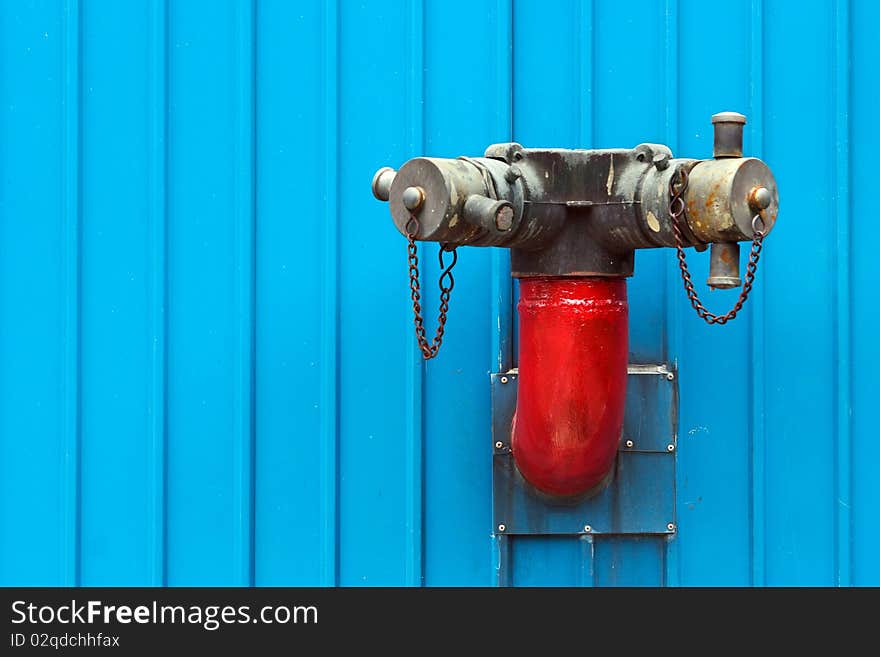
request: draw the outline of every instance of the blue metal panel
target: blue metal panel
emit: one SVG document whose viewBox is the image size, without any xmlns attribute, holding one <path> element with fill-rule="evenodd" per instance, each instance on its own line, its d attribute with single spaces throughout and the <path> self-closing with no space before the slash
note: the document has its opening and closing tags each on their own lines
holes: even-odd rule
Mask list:
<svg viewBox="0 0 880 657">
<path fill-rule="evenodd" d="M 873 254 L 871 157 L 876 150 L 877 6 L 868 0 L 755 0 L 722 4 L 686 0 L 634 0 L 630 2 L 507 0 L 294 3 L 272 0 L 110 2 L 106 0 L 32 0 L 0 5 L 0 584 L 493 584 L 504 558 L 510 584 L 880 584 L 874 511 L 880 499 L 871 384 L 880 359 L 872 327 L 878 320 L 873 283 L 880 273 Z M 679 530 L 674 539 L 522 537 L 520 549 L 492 537 L 489 373 L 515 368 L 512 296 L 505 251 L 462 251 L 444 349 L 436 361 L 421 363 L 411 337 L 403 241 L 367 188 L 373 170 L 415 155 L 479 154 L 488 143 L 513 139 L 532 146 L 632 146 L 643 141 L 667 142 L 677 153 L 697 157 L 711 154 L 710 114 L 724 108 L 748 114 L 746 150 L 771 164 L 782 192 L 782 220 L 767 243 L 753 297 L 737 322 L 720 329 L 699 323 L 684 298 L 672 252 L 639 253 L 631 285 L 631 362 L 674 362 L 681 386 L 676 503 Z M 438 274 L 431 244 L 421 254 L 426 282 Z M 734 291 L 706 295 L 713 308 L 731 304 Z M 696 280 L 705 274 L 706 256 L 693 255 Z M 435 287 L 426 283 L 425 307 L 436 306 Z"/>
</svg>

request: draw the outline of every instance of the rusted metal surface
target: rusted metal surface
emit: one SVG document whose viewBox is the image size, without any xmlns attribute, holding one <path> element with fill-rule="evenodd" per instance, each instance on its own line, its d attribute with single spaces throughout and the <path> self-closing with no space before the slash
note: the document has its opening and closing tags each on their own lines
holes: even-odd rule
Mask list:
<svg viewBox="0 0 880 657">
<path fill-rule="evenodd" d="M 684 199 L 688 186 L 688 175 L 686 171 L 680 171 L 677 177 L 670 182 L 670 208 L 669 215 L 675 230 L 677 255 L 681 276 L 687 297 L 697 314 L 709 324 L 717 324 L 722 325 L 735 318 L 747 300 L 754 282 L 765 235 L 765 226 L 760 212 L 752 215 L 751 230 L 753 235 L 745 279 L 741 292 L 733 308 L 723 315 L 718 315 L 708 311 L 702 303 L 696 291 L 687 265 L 681 226 L 685 225 L 686 206 Z"/>
<path fill-rule="evenodd" d="M 739 258 L 740 254 L 740 247 L 738 242 L 720 242 L 711 244 L 709 274 L 707 285 L 715 289 L 729 289 L 741 286 Z"/>
</svg>

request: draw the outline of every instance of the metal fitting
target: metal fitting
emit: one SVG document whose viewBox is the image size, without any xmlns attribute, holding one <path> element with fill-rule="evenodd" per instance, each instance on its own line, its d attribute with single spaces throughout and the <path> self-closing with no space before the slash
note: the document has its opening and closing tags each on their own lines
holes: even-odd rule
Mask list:
<svg viewBox="0 0 880 657">
<path fill-rule="evenodd" d="M 676 530 L 676 526 L 675 524 L 670 522 L 670 523 L 667 524 L 667 530 L 671 532 L 677 531 Z"/>
<path fill-rule="evenodd" d="M 402 194 L 402 200 L 403 204 L 409 211 L 414 212 L 421 207 L 425 200 L 425 192 L 421 187 L 413 186 L 405 189 Z"/>
<path fill-rule="evenodd" d="M 501 441 L 496 441 L 495 444 L 495 448 L 498 449 L 502 449 L 503 447 L 503 442 Z"/>
<path fill-rule="evenodd" d="M 464 219 L 472 224 L 485 227 L 491 226 L 501 231 L 507 231 L 512 227 L 514 219 L 514 210 L 512 205 L 509 201 L 492 199 L 478 194 L 471 194 L 466 200 L 462 209 L 462 215 Z"/>
<path fill-rule="evenodd" d="M 714 144 L 713 153 L 715 158 L 723 158 L 732 157 L 739 158 L 743 156 L 743 129 L 746 122 L 746 117 L 740 113 L 727 111 L 713 115 L 712 120 L 714 127 Z"/>
<path fill-rule="evenodd" d="M 766 187 L 761 186 L 753 188 L 749 195 L 749 205 L 758 211 L 766 209 L 772 203 L 772 194 Z"/>
<path fill-rule="evenodd" d="M 497 529 L 499 533 L 500 532 L 504 532 L 506 530 L 506 526 L 503 524 L 499 524 Z"/>
<path fill-rule="evenodd" d="M 509 380 L 507 376 L 502 376 L 500 379 L 500 381 L 503 385 L 504 384 L 508 383 Z"/>
<path fill-rule="evenodd" d="M 626 440 L 625 442 L 625 446 L 627 449 L 631 449 L 634 445 L 634 442 L 631 440 Z"/>
<path fill-rule="evenodd" d="M 383 167 L 377 171 L 373 178 L 371 188 L 375 198 L 382 201 L 388 201 L 390 197 L 390 189 L 396 175 L 396 171 L 390 167 Z"/>
<path fill-rule="evenodd" d="M 675 445 L 670 443 L 670 444 L 667 445 L 667 451 L 669 452 L 673 452 L 675 449 Z"/>
<path fill-rule="evenodd" d="M 588 533 L 592 532 L 592 527 L 589 525 L 585 525 L 583 529 L 584 533 Z"/>
<path fill-rule="evenodd" d="M 709 276 L 707 280 L 707 285 L 715 289 L 728 289 L 742 286 L 740 275 L 740 245 L 736 242 L 712 242 L 710 252 Z"/>
</svg>

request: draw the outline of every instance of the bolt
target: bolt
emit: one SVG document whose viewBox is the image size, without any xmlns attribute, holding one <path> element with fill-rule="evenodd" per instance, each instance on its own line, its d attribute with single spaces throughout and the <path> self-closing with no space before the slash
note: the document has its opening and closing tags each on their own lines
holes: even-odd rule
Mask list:
<svg viewBox="0 0 880 657">
<path fill-rule="evenodd" d="M 759 210 L 765 209 L 772 203 L 772 194 L 768 189 L 760 185 L 752 190 L 749 195 L 749 204 Z"/>
<path fill-rule="evenodd" d="M 583 529 L 583 530 L 585 533 L 589 533 L 592 531 L 592 527 L 589 525 L 585 525 Z"/>
<path fill-rule="evenodd" d="M 676 528 L 675 524 L 670 522 L 670 523 L 667 524 L 667 527 L 668 531 L 673 532 L 677 529 Z"/>
<path fill-rule="evenodd" d="M 673 381 L 675 377 L 674 373 L 670 372 L 666 375 L 667 380 L 672 381 Z"/>
<path fill-rule="evenodd" d="M 667 446 L 667 450 L 668 452 L 672 452 L 676 449 L 675 448 L 674 444 L 668 444 Z"/>
<path fill-rule="evenodd" d="M 626 440 L 625 443 L 626 448 L 631 449 L 634 445 L 633 441 L 631 440 Z"/>
<path fill-rule="evenodd" d="M 513 209 L 508 203 L 499 207 L 494 218 L 495 224 L 498 230 L 507 231 L 512 227 L 514 215 Z"/>
<path fill-rule="evenodd" d="M 425 198 L 425 191 L 420 187 L 408 187 L 403 191 L 402 198 L 403 205 L 412 212 L 414 212 L 420 208 L 424 202 Z"/>
<path fill-rule="evenodd" d="M 503 532 L 506 530 L 506 526 L 503 524 L 499 524 L 498 526 L 498 530 L 499 532 Z"/>
<path fill-rule="evenodd" d="M 507 376 L 502 376 L 500 379 L 501 383 L 504 384 L 508 383 L 508 379 L 509 380 Z"/>
<path fill-rule="evenodd" d="M 501 441 L 496 441 L 495 444 L 495 448 L 498 449 L 502 449 L 503 447 L 503 442 Z"/>
<path fill-rule="evenodd" d="M 652 157 L 652 162 L 658 171 L 663 171 L 669 167 L 669 157 L 668 153 L 664 152 L 658 152 Z"/>
<path fill-rule="evenodd" d="M 510 184 L 512 184 L 523 175 L 520 167 L 516 165 L 512 165 L 506 170 L 505 175 L 505 180 Z"/>
</svg>

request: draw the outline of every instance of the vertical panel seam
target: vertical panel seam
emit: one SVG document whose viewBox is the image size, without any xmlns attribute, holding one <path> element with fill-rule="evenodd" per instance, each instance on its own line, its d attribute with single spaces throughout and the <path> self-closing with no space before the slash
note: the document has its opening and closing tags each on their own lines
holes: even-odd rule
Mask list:
<svg viewBox="0 0 880 657">
<path fill-rule="evenodd" d="M 167 345 L 167 152 L 168 145 L 167 98 L 168 83 L 167 54 L 168 37 L 167 0 L 153 0 L 150 33 L 151 60 L 150 65 L 150 93 L 152 97 L 150 120 L 149 152 L 151 241 L 149 256 L 152 268 L 150 280 L 151 346 L 150 417 L 150 453 L 152 460 L 150 503 L 150 570 L 152 586 L 163 586 L 167 585 Z"/>
<path fill-rule="evenodd" d="M 594 142 L 595 126 L 595 98 L 594 89 L 596 77 L 595 66 L 595 21 L 596 15 L 595 0 L 579 0 L 576 11 L 577 48 L 578 62 L 577 72 L 578 76 L 578 122 L 577 129 L 578 141 L 577 148 L 591 148 Z"/>
<path fill-rule="evenodd" d="M 407 348 L 407 392 L 408 398 L 406 424 L 405 469 L 406 538 L 404 578 L 408 586 L 421 586 L 424 582 L 424 567 L 423 558 L 424 536 L 424 398 L 425 361 L 418 350 L 414 333 L 409 332 L 409 339 L 405 341 Z M 419 155 L 424 147 L 424 0 L 408 0 L 409 25 L 406 31 L 409 66 L 407 81 L 407 122 L 409 157 Z"/>
<path fill-rule="evenodd" d="M 752 290 L 750 314 L 750 461 L 750 546 L 751 582 L 753 586 L 763 586 L 766 581 L 766 431 L 764 414 L 765 370 L 765 293 L 763 284 Z M 749 120 L 752 143 L 752 151 L 756 157 L 762 157 L 764 146 L 763 128 L 764 118 L 764 35 L 763 24 L 765 7 L 763 0 L 752 0 L 751 10 L 750 49 L 750 115 Z"/>
<path fill-rule="evenodd" d="M 339 522 L 338 475 L 339 430 L 337 409 L 339 401 L 338 344 L 338 217 L 337 182 L 339 51 L 338 53 L 339 0 L 327 0 L 324 6 L 323 96 L 324 108 L 324 133 L 325 149 L 323 166 L 325 207 L 322 264 L 321 353 L 322 358 L 321 403 L 321 583 L 326 586 L 335 586 L 338 581 L 339 566 L 338 527 Z"/>
<path fill-rule="evenodd" d="M 255 427 L 254 423 L 255 365 L 255 241 L 256 219 L 255 196 L 255 90 L 256 86 L 255 65 L 255 0 L 244 0 L 238 4 L 237 29 L 237 80 L 236 199 L 235 241 L 236 249 L 236 263 L 237 351 L 234 396 L 236 431 L 234 463 L 234 495 L 236 528 L 234 542 L 235 563 L 238 583 L 251 586 L 254 582 L 254 471 Z"/>
<path fill-rule="evenodd" d="M 510 255 L 508 249 L 492 248 L 490 259 L 491 281 L 491 318 L 494 324 L 491 336 L 492 370 L 505 371 L 512 366 L 512 310 L 513 285 L 510 273 Z M 514 79 L 513 35 L 514 23 L 513 0 L 497 0 L 496 9 L 496 108 L 496 119 L 499 133 L 505 134 L 509 140 L 514 140 L 514 105 L 513 101 Z"/>
<path fill-rule="evenodd" d="M 513 283 L 510 270 L 510 254 L 508 249 L 492 248 L 490 259 L 491 283 L 491 318 L 494 324 L 491 334 L 491 370 L 506 371 L 513 365 Z M 498 0 L 496 6 L 496 85 L 497 110 L 496 119 L 499 124 L 499 131 L 505 133 L 511 141 L 515 140 L 515 56 L 514 49 L 515 19 L 514 0 Z M 506 536 L 491 536 L 490 542 L 493 576 L 492 581 L 495 586 L 505 586 L 505 581 L 509 547 Z"/>
<path fill-rule="evenodd" d="M 81 585 L 81 372 L 80 307 L 81 285 L 81 224 L 82 220 L 81 183 L 82 136 L 81 131 L 82 71 L 81 10 L 78 0 L 66 0 L 63 11 L 64 35 L 63 66 L 64 131 L 63 216 L 64 250 L 63 285 L 64 300 L 63 321 L 64 349 L 63 362 L 63 486 L 59 494 L 62 514 L 65 560 L 63 567 L 63 583 L 68 586 Z"/>
<path fill-rule="evenodd" d="M 665 139 L 674 154 L 678 149 L 680 80 L 678 73 L 680 60 L 678 23 L 679 15 L 679 0 L 665 0 L 665 59 L 664 63 L 665 77 Z M 679 274 L 677 264 L 670 251 L 666 256 L 665 269 L 666 274 L 664 299 L 665 311 L 663 346 L 666 359 L 674 371 L 678 371 L 679 342 L 681 335 L 678 288 Z M 679 557 L 680 539 L 676 537 L 664 544 L 661 576 L 664 585 L 679 586 L 681 582 L 681 566 Z M 677 474 L 678 451 L 674 456 L 676 467 L 673 496 L 677 494 Z M 680 423 L 680 412 L 676 408 L 675 416 Z M 680 395 L 675 395 L 676 403 L 679 403 Z M 680 379 L 674 384 L 677 388 L 680 384 Z M 679 431 L 676 423 L 674 431 Z M 674 522 L 679 522 L 677 517 Z"/>
<path fill-rule="evenodd" d="M 834 505 L 836 545 L 836 581 L 839 586 L 849 586 L 852 582 L 851 544 L 852 540 L 851 489 L 852 438 L 851 431 L 852 402 L 851 397 L 851 272 L 850 249 L 850 132 L 849 114 L 851 103 L 851 82 L 850 41 L 851 33 L 849 0 L 834 0 L 834 117 L 835 162 L 834 171 L 836 248 L 834 252 L 836 277 L 835 300 L 836 396 L 836 426 L 835 479 L 836 499 Z"/>
</svg>

